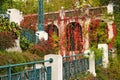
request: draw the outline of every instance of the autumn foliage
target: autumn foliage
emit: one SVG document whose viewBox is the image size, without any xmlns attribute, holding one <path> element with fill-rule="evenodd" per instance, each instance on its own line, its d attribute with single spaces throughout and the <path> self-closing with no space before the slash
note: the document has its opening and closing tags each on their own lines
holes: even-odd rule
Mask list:
<svg viewBox="0 0 120 80">
<path fill-rule="evenodd" d="M 94 47 L 92 46 L 97 47 L 97 44 L 102 43 L 106 43 L 108 38 L 108 30 L 107 23 L 104 22 L 104 21 L 97 19 L 95 20 L 91 20 L 91 22 L 89 28 L 89 35 L 90 47 Z"/>
<path fill-rule="evenodd" d="M 52 44 L 51 43 L 53 42 L 47 41 L 42 40 L 40 41 L 39 42 L 39 43 L 34 45 L 30 50 L 31 53 L 39 55 L 40 57 L 44 57 L 44 55 L 51 54 L 55 54 L 54 49 Z"/>
<path fill-rule="evenodd" d="M 37 29 L 38 16 L 37 14 L 33 14 L 29 15 L 25 15 L 24 17 L 24 20 L 22 21 L 20 25 L 21 25 L 22 28 L 25 28 L 33 30 L 35 32 Z"/>
<path fill-rule="evenodd" d="M 14 36 L 11 32 L 0 32 L 0 49 L 3 50 L 14 46 L 15 41 Z"/>
<path fill-rule="evenodd" d="M 67 25 L 66 30 L 66 36 L 67 50 L 70 51 L 77 51 L 81 52 L 83 48 L 83 45 L 81 44 L 83 40 L 82 37 L 82 28 L 79 23 L 71 23 Z"/>
</svg>

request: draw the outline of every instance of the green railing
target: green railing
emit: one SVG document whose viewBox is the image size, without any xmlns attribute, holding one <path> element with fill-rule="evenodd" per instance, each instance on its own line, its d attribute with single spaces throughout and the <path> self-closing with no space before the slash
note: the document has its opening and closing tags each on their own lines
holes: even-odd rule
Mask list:
<svg viewBox="0 0 120 80">
<path fill-rule="evenodd" d="M 79 55 L 69 56 L 65 56 L 63 59 L 63 80 L 70 80 L 71 77 L 74 77 L 74 79 L 78 79 L 78 75 L 81 73 L 82 73 L 86 72 L 89 68 L 89 62 L 88 58 L 84 58 L 83 54 L 77 54 Z"/>
<path fill-rule="evenodd" d="M 101 64 L 102 64 L 102 57 L 96 60 L 95 61 L 95 66 L 97 66 Z"/>
<path fill-rule="evenodd" d="M 3 18 L 9 18 L 9 14 L 0 14 L 0 17 Z"/>
<path fill-rule="evenodd" d="M 3 66 L 0 66 L 0 69 L 7 69 L 7 74 L 6 75 L 2 75 L 0 76 L 0 80 L 51 80 L 51 66 L 46 66 L 48 67 L 44 66 L 45 61 L 46 62 L 50 62 L 51 64 L 53 60 L 52 59 L 51 57 L 49 60 L 44 60 L 31 62 L 18 64 L 11 64 Z M 13 67 L 24 66 L 28 66 L 26 65 L 31 65 L 32 67 L 32 69 L 28 70 L 24 70 L 20 72 L 14 73 L 12 73 L 12 69 Z M 40 64 L 44 65 L 39 68 L 36 68 L 36 64 Z"/>
</svg>

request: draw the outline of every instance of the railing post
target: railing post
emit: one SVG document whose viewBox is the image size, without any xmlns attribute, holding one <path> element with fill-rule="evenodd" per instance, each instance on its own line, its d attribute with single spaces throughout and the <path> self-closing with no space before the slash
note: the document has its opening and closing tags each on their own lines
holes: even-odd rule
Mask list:
<svg viewBox="0 0 120 80">
<path fill-rule="evenodd" d="M 106 44 L 98 44 L 98 48 L 101 49 L 102 47 L 103 51 L 102 62 L 104 68 L 107 68 L 108 62 L 109 62 L 108 57 L 108 45 Z"/>
<path fill-rule="evenodd" d="M 8 80 L 11 80 L 11 68 L 10 61 L 8 61 Z"/>
<path fill-rule="evenodd" d="M 111 1 L 107 6 L 107 13 L 109 14 L 113 14 L 114 9 L 113 11 L 113 9 L 114 5 Z"/>
<path fill-rule="evenodd" d="M 92 75 L 93 73 L 93 76 L 96 76 L 95 67 L 95 56 L 93 51 L 90 51 L 89 60 L 89 71 Z"/>
<path fill-rule="evenodd" d="M 44 59 L 47 60 L 51 58 L 53 59 L 53 62 L 52 63 L 48 62 L 45 62 L 45 65 L 46 67 L 51 66 L 52 71 L 51 72 L 52 75 L 50 76 L 52 77 L 51 80 L 62 80 L 63 78 L 63 74 L 62 76 L 63 72 L 62 69 L 63 71 L 63 65 L 62 56 L 61 55 L 49 54 L 50 55 L 46 55 Z"/>
<path fill-rule="evenodd" d="M 33 68 L 34 72 L 33 76 L 34 74 L 34 80 L 36 80 L 36 60 L 34 60 Z"/>
</svg>

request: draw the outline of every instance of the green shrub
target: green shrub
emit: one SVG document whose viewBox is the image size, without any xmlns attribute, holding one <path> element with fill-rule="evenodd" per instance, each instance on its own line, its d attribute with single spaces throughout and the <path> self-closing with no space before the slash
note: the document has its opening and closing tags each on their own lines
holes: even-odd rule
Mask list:
<svg viewBox="0 0 120 80">
<path fill-rule="evenodd" d="M 14 22 L 12 22 L 10 23 L 8 18 L 1 18 L 0 16 L 0 50 L 5 50 L 5 49 L 13 47 L 15 44 L 15 39 L 17 39 L 19 37 L 20 33 L 20 26 L 17 26 L 19 25 Z"/>
<path fill-rule="evenodd" d="M 20 46 L 23 51 L 24 51 L 30 48 L 30 43 L 25 37 L 21 37 L 20 40 Z"/>
<path fill-rule="evenodd" d="M 34 54 L 30 54 L 32 53 L 26 51 L 26 53 L 25 51 L 22 55 L 25 59 L 26 62 L 30 62 L 36 60 L 40 60 L 41 59 L 38 55 Z"/>
<path fill-rule="evenodd" d="M 32 45 L 35 44 L 36 38 L 35 34 L 33 30 L 24 28 L 24 29 L 21 30 L 20 39 L 20 46 L 24 52 L 25 51 L 28 50 L 30 48 L 31 48 Z"/>
<path fill-rule="evenodd" d="M 98 60 L 102 58 L 103 53 L 103 49 L 99 49 L 95 47 L 93 47 L 92 46 L 91 51 L 94 51 L 95 56 L 95 60 Z"/>
<path fill-rule="evenodd" d="M 20 54 L 22 53 L 10 52 L 6 52 L 1 54 L 0 63 L 1 67 L 3 65 L 8 65 L 10 63 L 11 64 L 15 64 L 24 63 L 25 61 L 24 57 Z M 22 67 L 12 67 L 12 73 L 18 72 L 24 69 L 23 65 Z M 0 72 L 4 72 L 5 74 L 6 70 L 1 70 Z M 9 62 L 9 63 L 8 64 L 8 62 Z"/>
<path fill-rule="evenodd" d="M 110 79 L 115 80 L 120 80 L 120 66 L 119 62 L 120 64 L 119 58 L 115 57 L 115 58 L 110 57 L 109 59 L 109 63 L 108 68 L 104 68 L 101 66 L 97 67 L 97 71 L 96 69 L 97 74 L 97 78 L 100 80 L 112 80 Z"/>
<path fill-rule="evenodd" d="M 30 54 L 29 52 L 24 53 L 12 52 L 7 52 L 3 51 L 5 52 L 0 52 L 0 66 L 11 64 L 18 64 L 28 62 L 34 61 L 36 58 L 36 60 L 40 60 L 40 57 L 34 54 Z M 12 67 L 12 73 L 17 73 L 15 72 L 23 71 L 25 68 L 25 66 L 21 66 L 17 67 Z M 7 69 L 0 69 L 0 74 L 6 74 L 7 73 Z M 8 64 L 8 62 L 9 62 L 9 63 Z"/>
</svg>

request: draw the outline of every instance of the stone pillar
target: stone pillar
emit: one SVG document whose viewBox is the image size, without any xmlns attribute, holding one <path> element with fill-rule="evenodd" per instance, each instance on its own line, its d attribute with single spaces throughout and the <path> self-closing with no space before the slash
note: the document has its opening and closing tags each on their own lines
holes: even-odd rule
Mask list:
<svg viewBox="0 0 120 80">
<path fill-rule="evenodd" d="M 38 40 L 43 40 L 41 39 L 45 40 L 48 40 L 48 33 L 44 31 L 38 31 L 35 33 L 38 38 Z M 36 42 L 38 42 L 37 40 Z"/>
<path fill-rule="evenodd" d="M 66 52 L 65 43 L 65 31 L 66 25 L 64 21 L 65 15 L 64 7 L 61 7 L 61 9 L 59 13 L 60 20 L 59 29 L 60 41 L 59 42 L 60 48 L 59 55 L 60 53 L 63 57 L 64 56 Z"/>
<path fill-rule="evenodd" d="M 22 50 L 20 46 L 20 39 L 19 38 L 15 40 L 15 44 L 14 47 L 13 47 L 6 49 L 7 51 L 14 52 L 14 51 L 18 52 L 22 52 Z"/>
<path fill-rule="evenodd" d="M 108 14 L 113 14 L 113 4 L 114 3 L 110 2 L 107 7 L 107 10 Z"/>
<path fill-rule="evenodd" d="M 108 21 L 110 22 L 107 22 L 109 32 L 108 30 L 108 38 L 111 39 L 114 37 L 113 29 L 112 24 L 115 22 L 112 21 Z"/>
<path fill-rule="evenodd" d="M 85 50 L 89 49 L 89 35 L 88 31 L 90 22 L 91 21 L 88 17 L 84 25 L 84 33 L 85 31 L 84 36 L 84 41 L 85 43 L 84 48 Z"/>
<path fill-rule="evenodd" d="M 23 19 L 22 11 L 21 13 L 19 10 L 15 9 L 8 9 L 6 13 L 10 16 L 9 17 L 10 22 L 14 22 L 19 25 L 20 25 L 20 23 Z M 13 51 L 22 52 L 21 48 L 20 47 L 20 38 L 18 37 L 19 38 L 15 40 L 15 46 L 11 48 L 7 49 L 7 51 Z"/>
<path fill-rule="evenodd" d="M 63 68 L 63 64 L 62 57 L 61 55 L 49 54 L 50 55 L 46 55 L 44 59 L 47 60 L 51 58 L 53 59 L 53 62 L 52 63 L 46 62 L 45 61 L 45 66 L 51 66 L 52 69 L 51 72 L 52 70 L 51 75 L 52 79 L 50 80 L 63 80 L 63 70 L 62 72 Z"/>
<path fill-rule="evenodd" d="M 95 67 L 95 57 L 94 52 L 90 52 L 89 59 L 89 71 L 92 75 L 93 73 L 93 76 L 96 76 Z"/>
<path fill-rule="evenodd" d="M 108 68 L 107 67 L 109 61 L 108 60 L 108 45 L 106 44 L 98 44 L 98 48 L 100 49 L 104 49 L 103 50 L 102 63 L 104 68 Z"/>
<path fill-rule="evenodd" d="M 20 23 L 23 19 L 22 11 L 21 13 L 19 10 L 15 9 L 8 9 L 7 12 L 8 15 L 9 13 L 10 21 L 10 22 L 14 22 L 18 24 L 19 26 L 20 24 Z"/>
<path fill-rule="evenodd" d="M 62 5 L 60 12 L 60 15 L 59 15 L 61 19 L 64 19 L 65 15 L 64 8 Z"/>
<path fill-rule="evenodd" d="M 111 15 L 110 18 L 113 19 L 114 19 L 114 14 L 113 16 L 114 10 L 114 5 L 111 1 L 107 6 L 107 13 Z"/>
</svg>

